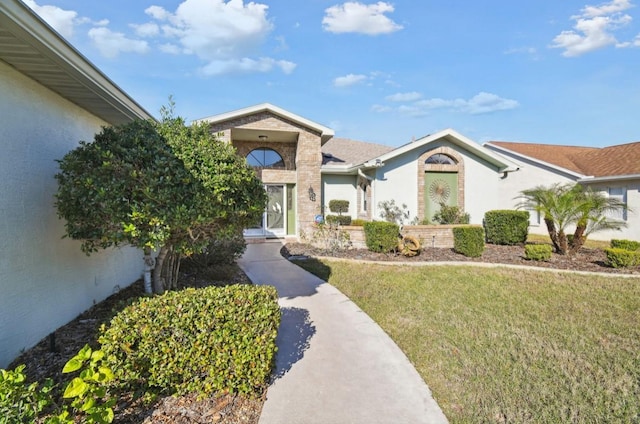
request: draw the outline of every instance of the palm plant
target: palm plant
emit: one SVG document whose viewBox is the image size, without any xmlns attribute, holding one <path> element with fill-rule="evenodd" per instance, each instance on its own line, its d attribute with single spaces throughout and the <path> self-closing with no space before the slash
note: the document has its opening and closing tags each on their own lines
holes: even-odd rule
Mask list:
<svg viewBox="0 0 640 424">
<path fill-rule="evenodd" d="M 588 236 L 594 232 L 613 229 L 619 229 L 626 226 L 626 222 L 608 217 L 611 211 L 627 210 L 626 204 L 614 198 L 609 197 L 577 184 L 555 184 L 549 187 L 540 186 L 520 192 L 523 200 L 517 207 L 534 210 L 542 215 L 555 251 L 560 254 L 574 254 L 583 246 Z M 566 233 L 570 228 L 574 229 L 572 237 Z"/>
</svg>

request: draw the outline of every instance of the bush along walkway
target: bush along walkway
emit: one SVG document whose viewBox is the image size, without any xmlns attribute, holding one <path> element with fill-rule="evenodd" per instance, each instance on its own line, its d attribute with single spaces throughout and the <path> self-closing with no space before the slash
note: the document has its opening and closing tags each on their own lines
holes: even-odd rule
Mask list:
<svg viewBox="0 0 640 424">
<path fill-rule="evenodd" d="M 254 283 L 272 285 L 278 290 L 282 319 L 277 339 L 278 351 L 276 358 L 276 367 L 260 419 L 260 424 L 290 423 L 321 424 L 342 422 L 357 423 L 446 423 L 447 419 L 432 397 L 429 389 L 401 350 L 373 320 L 338 290 L 283 258 L 280 253 L 281 243 L 250 244 L 238 263 Z"/>
</svg>

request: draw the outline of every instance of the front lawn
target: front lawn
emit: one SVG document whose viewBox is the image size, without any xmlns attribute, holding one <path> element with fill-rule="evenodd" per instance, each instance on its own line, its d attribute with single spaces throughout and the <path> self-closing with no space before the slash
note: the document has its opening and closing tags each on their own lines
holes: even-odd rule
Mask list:
<svg viewBox="0 0 640 424">
<path fill-rule="evenodd" d="M 640 422 L 640 278 L 603 277 L 516 270 L 452 266 L 409 267 L 356 264 L 331 260 L 322 262 L 311 260 L 298 262 L 301 266 L 314 268 L 368 313 L 401 347 L 432 390 L 435 398 L 452 423 L 545 423 Z"/>
</svg>

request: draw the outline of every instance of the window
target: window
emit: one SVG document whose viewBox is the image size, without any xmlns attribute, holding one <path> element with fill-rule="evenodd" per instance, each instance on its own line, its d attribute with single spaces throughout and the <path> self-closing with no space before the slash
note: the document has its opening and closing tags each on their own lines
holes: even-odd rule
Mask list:
<svg viewBox="0 0 640 424">
<path fill-rule="evenodd" d="M 283 158 L 275 150 L 268 148 L 258 148 L 251 151 L 246 157 L 247 162 L 250 166 L 260 168 L 285 168 L 285 164 Z"/>
<path fill-rule="evenodd" d="M 425 164 L 429 164 L 450 165 L 456 165 L 457 163 L 454 159 L 449 156 L 445 154 L 440 153 L 436 153 L 425 160 Z"/>
<path fill-rule="evenodd" d="M 626 193 L 626 188 L 622 187 L 609 187 L 608 190 L 608 197 L 614 199 L 626 205 Z M 626 210 L 621 208 L 616 210 L 608 212 L 607 216 L 611 218 L 626 221 L 627 217 Z"/>
<path fill-rule="evenodd" d="M 361 188 L 361 211 L 363 212 L 367 212 L 367 185 L 362 183 Z"/>
</svg>

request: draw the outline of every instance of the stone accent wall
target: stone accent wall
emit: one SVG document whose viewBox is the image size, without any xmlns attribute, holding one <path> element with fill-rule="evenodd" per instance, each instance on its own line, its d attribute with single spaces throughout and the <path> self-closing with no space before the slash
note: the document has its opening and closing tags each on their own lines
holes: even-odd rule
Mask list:
<svg viewBox="0 0 640 424">
<path fill-rule="evenodd" d="M 296 143 L 286 142 L 256 142 L 240 140 L 233 140 L 232 144 L 236 149 L 240 156 L 245 157 L 253 150 L 259 148 L 268 148 L 274 150 L 282 157 L 285 164 L 285 170 L 295 170 L 296 168 L 295 162 L 296 152 Z"/>
<path fill-rule="evenodd" d="M 417 215 L 420 220 L 425 219 L 425 172 L 429 171 L 440 172 L 458 172 L 458 205 L 461 210 L 464 210 L 464 191 L 465 181 L 464 162 L 462 156 L 455 150 L 446 146 L 441 146 L 425 152 L 418 158 L 418 164 L 417 183 L 418 191 L 417 195 L 418 199 L 418 211 Z M 445 154 L 455 159 L 457 165 L 433 164 L 425 164 L 426 159 L 433 155 L 438 153 Z"/>
<path fill-rule="evenodd" d="M 452 229 L 457 225 L 432 225 L 424 226 L 420 225 L 418 226 L 404 226 L 402 233 L 405 235 L 411 235 L 418 238 L 423 248 L 428 248 L 432 247 L 439 248 L 453 248 L 454 244 L 453 232 Z M 344 226 L 340 228 L 349 233 L 351 242 L 354 248 L 366 248 L 365 236 L 363 227 L 359 226 Z"/>
</svg>

